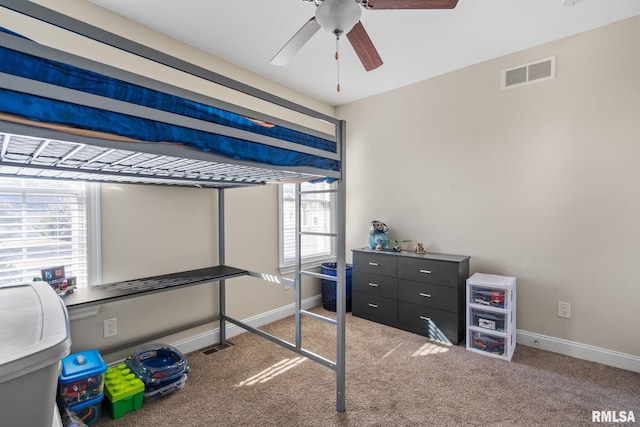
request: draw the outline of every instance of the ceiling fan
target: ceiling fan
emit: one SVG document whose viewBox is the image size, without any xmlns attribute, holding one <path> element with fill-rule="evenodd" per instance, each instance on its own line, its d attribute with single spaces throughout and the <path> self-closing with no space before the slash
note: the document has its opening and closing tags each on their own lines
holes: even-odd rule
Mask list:
<svg viewBox="0 0 640 427">
<path fill-rule="evenodd" d="M 367 72 L 382 66 L 383 62 L 360 20 L 361 8 L 369 10 L 400 9 L 454 9 L 459 0 L 302 0 L 308 2 L 313 2 L 317 6 L 315 16 L 305 23 L 302 27 L 284 46 L 272 59 L 271 63 L 275 65 L 285 65 L 310 39 L 321 27 L 334 35 L 339 39 L 341 35 L 346 34 L 349 41 Z"/>
</svg>

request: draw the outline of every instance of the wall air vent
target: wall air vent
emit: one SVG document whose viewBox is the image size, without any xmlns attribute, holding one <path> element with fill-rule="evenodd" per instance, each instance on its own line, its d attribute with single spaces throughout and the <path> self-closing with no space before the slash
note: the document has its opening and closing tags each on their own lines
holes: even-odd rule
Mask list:
<svg viewBox="0 0 640 427">
<path fill-rule="evenodd" d="M 503 90 L 518 86 L 542 81 L 555 78 L 555 57 L 551 57 L 545 59 L 536 61 L 531 63 L 519 66 L 502 71 L 501 86 Z"/>
</svg>

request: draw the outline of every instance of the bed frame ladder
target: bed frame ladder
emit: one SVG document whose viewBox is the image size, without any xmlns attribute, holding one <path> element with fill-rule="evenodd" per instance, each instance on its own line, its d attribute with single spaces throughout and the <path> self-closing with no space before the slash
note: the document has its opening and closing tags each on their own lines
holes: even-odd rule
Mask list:
<svg viewBox="0 0 640 427">
<path fill-rule="evenodd" d="M 295 343 L 291 343 L 271 334 L 226 315 L 225 279 L 219 282 L 220 326 L 220 344 L 224 345 L 226 341 L 226 320 L 231 323 L 281 346 L 306 357 L 331 369 L 336 372 L 336 411 L 345 412 L 345 333 L 346 299 L 345 224 L 345 199 L 344 182 L 340 180 L 337 184 L 337 189 L 310 191 L 301 191 L 301 184 L 296 184 L 296 250 L 295 273 L 294 279 L 276 278 L 258 273 L 248 272 L 249 275 L 262 279 L 294 286 L 295 290 Z M 334 230 L 328 233 L 309 232 L 301 230 L 301 201 L 302 195 L 312 193 L 335 193 L 337 198 L 337 212 Z M 301 239 L 303 235 L 327 236 L 333 238 L 336 249 L 337 269 L 335 276 L 302 270 L 301 253 Z M 303 275 L 336 282 L 336 319 L 331 318 L 302 309 L 302 297 L 301 286 Z M 302 343 L 302 316 L 308 317 L 327 322 L 336 326 L 336 357 L 334 361 L 305 349 Z M 220 264 L 224 264 L 224 242 L 225 238 L 224 227 L 224 190 L 219 189 L 219 240 L 220 246 L 219 257 Z"/>
<path fill-rule="evenodd" d="M 343 413 L 345 409 L 345 339 L 346 295 L 346 271 L 344 233 L 345 226 L 344 210 L 345 202 L 343 182 L 338 180 L 337 189 L 302 191 L 300 183 L 296 184 L 296 223 L 295 302 L 295 344 L 297 349 L 302 349 L 302 315 L 332 324 L 336 326 L 336 360 L 332 362 L 313 354 L 308 357 L 323 364 L 336 372 L 336 410 Z M 328 193 L 337 194 L 337 211 L 334 217 L 333 230 L 327 233 L 323 232 L 311 232 L 302 230 L 301 220 L 302 196 L 306 194 L 325 194 Z M 304 235 L 311 236 L 323 236 L 333 238 L 333 244 L 336 249 L 337 269 L 335 276 L 303 270 L 301 259 L 301 242 Z M 331 318 L 302 309 L 302 298 L 301 285 L 303 275 L 336 282 L 336 319 Z"/>
</svg>

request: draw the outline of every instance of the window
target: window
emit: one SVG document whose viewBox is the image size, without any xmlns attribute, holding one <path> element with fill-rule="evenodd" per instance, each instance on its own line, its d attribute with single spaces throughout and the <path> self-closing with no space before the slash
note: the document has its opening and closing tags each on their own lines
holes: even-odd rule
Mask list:
<svg viewBox="0 0 640 427">
<path fill-rule="evenodd" d="M 317 192 L 315 191 L 335 190 L 336 184 L 328 184 L 324 182 L 317 183 L 301 183 L 302 192 L 312 192 L 307 194 L 302 194 L 301 201 L 301 231 L 306 232 L 329 233 L 335 232 L 335 218 L 336 192 Z M 283 273 L 292 272 L 295 265 L 296 235 L 295 231 L 296 211 L 295 205 L 296 189 L 296 184 L 282 184 L 279 191 L 280 203 L 280 268 Z M 333 261 L 335 257 L 335 238 L 329 236 L 309 235 L 302 235 L 301 240 L 301 257 L 304 268 L 308 268 L 320 265 L 322 262 Z"/>
<path fill-rule="evenodd" d="M 91 248 L 99 248 L 99 235 L 92 230 L 99 230 L 98 219 L 98 188 L 97 184 L 48 180 L 12 178 L 0 178 L 0 281 L 7 283 L 18 283 L 31 280 L 35 277 L 40 277 L 42 269 L 60 266 L 64 266 L 66 277 L 76 277 L 79 288 L 98 281 L 99 251 Z"/>
</svg>

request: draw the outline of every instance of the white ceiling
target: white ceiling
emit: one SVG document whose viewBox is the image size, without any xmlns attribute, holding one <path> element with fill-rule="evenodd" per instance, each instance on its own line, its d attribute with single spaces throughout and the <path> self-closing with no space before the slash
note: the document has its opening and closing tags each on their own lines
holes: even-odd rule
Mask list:
<svg viewBox="0 0 640 427">
<path fill-rule="evenodd" d="M 93 3 L 280 83 L 331 105 L 340 105 L 514 52 L 555 40 L 640 14 L 640 0 L 583 0 L 573 7 L 562 6 L 562 0 L 460 0 L 454 10 L 363 10 L 361 20 L 384 62 L 381 67 L 370 72 L 365 71 L 346 38 L 340 42 L 340 92 L 336 92 L 337 68 L 334 56 L 336 45 L 334 35 L 320 30 L 286 66 L 271 65 L 270 60 L 279 50 L 315 12 L 315 4 L 297 0 L 88 0 Z"/>
</svg>

